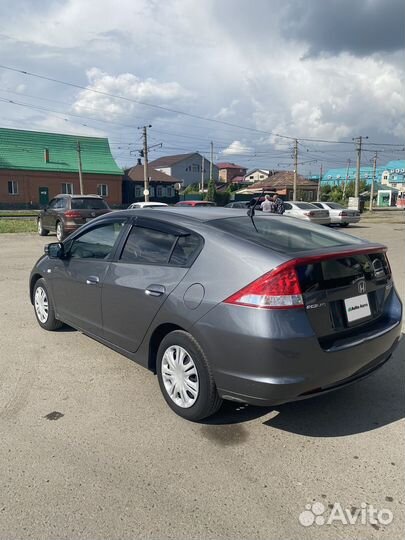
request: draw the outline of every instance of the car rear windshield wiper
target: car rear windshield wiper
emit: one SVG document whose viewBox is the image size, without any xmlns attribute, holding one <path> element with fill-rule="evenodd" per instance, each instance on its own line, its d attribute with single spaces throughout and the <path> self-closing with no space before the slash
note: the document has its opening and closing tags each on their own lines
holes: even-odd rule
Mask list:
<svg viewBox="0 0 405 540">
<path fill-rule="evenodd" d="M 257 233 L 259 232 L 256 226 L 254 221 L 255 209 L 260 199 L 260 195 L 259 197 L 257 197 L 255 202 L 253 206 L 252 206 L 248 209 L 247 214 L 250 218 L 255 229 Z M 263 196 L 264 194 L 264 190 L 263 188 L 262 195 Z"/>
</svg>

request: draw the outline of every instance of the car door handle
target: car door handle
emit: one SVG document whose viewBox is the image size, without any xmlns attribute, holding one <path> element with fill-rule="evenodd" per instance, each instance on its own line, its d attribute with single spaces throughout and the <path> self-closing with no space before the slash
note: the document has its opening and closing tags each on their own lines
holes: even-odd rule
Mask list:
<svg viewBox="0 0 405 540">
<path fill-rule="evenodd" d="M 99 282 L 99 277 L 95 276 L 89 276 L 86 280 L 86 284 L 91 285 L 97 285 Z"/>
<path fill-rule="evenodd" d="M 145 289 L 145 293 L 147 296 L 151 296 L 158 297 L 163 295 L 166 291 L 165 287 L 161 285 L 155 284 L 151 284 Z"/>
</svg>

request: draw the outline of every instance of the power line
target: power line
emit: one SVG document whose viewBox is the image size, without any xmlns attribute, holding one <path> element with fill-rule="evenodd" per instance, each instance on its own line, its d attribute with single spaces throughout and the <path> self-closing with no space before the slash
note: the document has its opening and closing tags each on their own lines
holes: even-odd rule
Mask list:
<svg viewBox="0 0 405 540">
<path fill-rule="evenodd" d="M 138 104 L 143 106 L 152 108 L 200 120 L 242 129 L 259 133 L 271 135 L 282 138 L 292 140 L 295 138 L 270 131 L 259 130 L 255 128 L 249 127 L 198 115 L 175 109 L 163 106 L 145 102 L 131 98 L 106 92 L 74 83 L 57 79 L 27 71 L 14 68 L 0 64 L 0 68 L 25 75 L 60 84 L 83 90 L 90 91 L 94 93 L 108 97 Z"/>
</svg>

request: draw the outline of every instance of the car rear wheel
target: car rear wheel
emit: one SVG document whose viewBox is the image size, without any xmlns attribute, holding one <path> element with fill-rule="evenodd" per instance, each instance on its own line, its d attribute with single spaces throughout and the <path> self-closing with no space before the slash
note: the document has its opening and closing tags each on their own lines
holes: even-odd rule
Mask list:
<svg viewBox="0 0 405 540">
<path fill-rule="evenodd" d="M 340 227 L 348 227 L 349 225 L 350 224 L 346 222 L 344 223 L 340 223 Z"/>
<path fill-rule="evenodd" d="M 49 230 L 43 228 L 42 221 L 42 220 L 40 217 L 37 221 L 37 231 L 40 236 L 44 236 L 48 235 L 49 231 Z"/>
<path fill-rule="evenodd" d="M 35 315 L 40 326 L 45 329 L 51 331 L 55 330 L 61 327 L 63 323 L 57 319 L 56 320 L 54 307 L 48 291 L 45 279 L 41 278 L 35 283 L 33 294 Z"/>
<path fill-rule="evenodd" d="M 58 221 L 56 225 L 56 236 L 58 240 L 58 241 L 62 241 L 64 238 L 65 234 L 63 226 L 63 223 L 60 221 Z"/>
<path fill-rule="evenodd" d="M 166 401 L 172 410 L 182 417 L 192 421 L 197 421 L 212 415 L 220 408 L 222 401 L 218 394 L 210 367 L 202 349 L 196 340 L 188 333 L 180 330 L 172 332 L 165 337 L 160 344 L 157 356 L 157 372 L 160 388 Z"/>
</svg>

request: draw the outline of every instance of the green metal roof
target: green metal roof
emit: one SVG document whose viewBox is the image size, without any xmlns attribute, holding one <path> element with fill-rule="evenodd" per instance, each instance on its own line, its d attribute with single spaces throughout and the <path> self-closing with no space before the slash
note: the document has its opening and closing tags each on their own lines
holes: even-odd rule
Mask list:
<svg viewBox="0 0 405 540">
<path fill-rule="evenodd" d="M 90 173 L 116 175 L 123 175 L 122 171 L 115 162 L 111 152 L 107 138 L 90 137 L 31 131 L 0 128 L 0 169 L 12 169 L 36 171 L 72 172 L 78 172 L 78 142 L 80 143 L 82 166 L 83 173 Z M 49 153 L 49 163 L 45 158 L 45 148 Z"/>
</svg>

